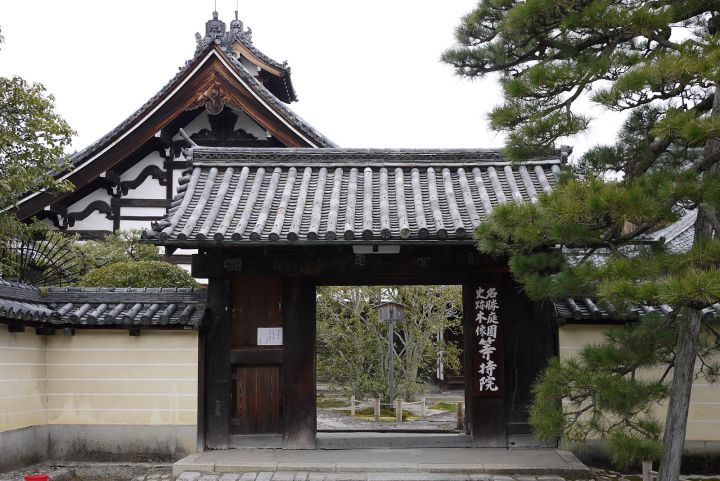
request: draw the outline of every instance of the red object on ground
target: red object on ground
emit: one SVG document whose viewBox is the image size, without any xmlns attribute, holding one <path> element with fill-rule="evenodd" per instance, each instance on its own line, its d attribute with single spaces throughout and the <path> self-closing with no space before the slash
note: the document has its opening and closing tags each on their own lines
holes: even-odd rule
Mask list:
<svg viewBox="0 0 720 481">
<path fill-rule="evenodd" d="M 27 481 L 48 481 L 49 477 L 49 475 L 45 474 L 29 474 L 24 476 L 24 480 Z"/>
</svg>

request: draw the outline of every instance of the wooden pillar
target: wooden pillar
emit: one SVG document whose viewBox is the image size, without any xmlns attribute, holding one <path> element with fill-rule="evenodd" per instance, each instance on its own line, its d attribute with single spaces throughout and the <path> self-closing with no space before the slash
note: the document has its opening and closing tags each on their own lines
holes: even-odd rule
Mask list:
<svg viewBox="0 0 720 481">
<path fill-rule="evenodd" d="M 205 438 L 206 430 L 206 360 L 207 351 L 206 348 L 207 334 L 204 326 L 198 333 L 198 371 L 197 406 L 196 447 L 196 451 L 200 453 L 205 451 L 206 442 Z"/>
<path fill-rule="evenodd" d="M 465 390 L 465 413 L 466 433 L 473 435 L 474 447 L 507 447 L 506 420 L 506 414 L 504 394 L 504 371 L 502 367 L 503 361 L 498 362 L 499 368 L 496 372 L 499 390 L 495 395 L 486 392 L 482 393 L 478 390 L 480 377 L 478 370 L 479 362 L 479 343 L 476 301 L 476 293 L 481 282 L 463 283 L 464 354 Z M 482 287 L 486 289 L 490 286 L 496 286 L 500 292 L 498 300 L 500 307 L 498 314 L 501 327 L 503 322 L 502 299 L 502 282 L 497 276 L 482 278 Z M 502 360 L 502 338 L 500 337 L 496 346 Z"/>
<path fill-rule="evenodd" d="M 303 278 L 286 278 L 283 283 L 283 309 L 284 341 L 282 374 L 283 382 L 283 449 L 315 449 L 317 424 L 316 413 L 316 404 L 315 353 L 316 349 L 315 286 L 313 282 Z"/>
<path fill-rule="evenodd" d="M 229 313 L 230 297 L 228 280 L 221 278 L 210 278 L 208 288 L 208 306 L 211 318 L 210 326 L 205 337 L 205 401 L 203 407 L 205 411 L 205 445 L 211 449 L 230 449 L 230 420 L 231 412 L 230 399 L 231 379 L 230 358 L 231 326 Z"/>
</svg>

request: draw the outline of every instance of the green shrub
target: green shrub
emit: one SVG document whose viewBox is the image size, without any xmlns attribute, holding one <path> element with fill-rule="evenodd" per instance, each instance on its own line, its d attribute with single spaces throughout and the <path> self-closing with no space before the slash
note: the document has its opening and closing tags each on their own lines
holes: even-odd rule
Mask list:
<svg viewBox="0 0 720 481">
<path fill-rule="evenodd" d="M 90 270 L 82 279 L 79 284 L 86 287 L 177 287 L 181 288 L 198 287 L 199 285 L 186 271 L 175 265 L 160 261 L 115 262 L 114 263 L 106 266 Z"/>
</svg>

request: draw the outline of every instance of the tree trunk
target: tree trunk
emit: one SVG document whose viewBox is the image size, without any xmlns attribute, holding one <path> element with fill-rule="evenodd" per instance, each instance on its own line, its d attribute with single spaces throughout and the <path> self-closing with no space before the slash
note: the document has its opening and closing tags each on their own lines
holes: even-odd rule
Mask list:
<svg viewBox="0 0 720 481">
<path fill-rule="evenodd" d="M 664 443 L 664 456 L 659 470 L 658 481 L 678 481 L 680 472 L 686 432 L 688 413 L 698 345 L 698 338 L 702 315 L 699 310 L 686 310 L 682 315 L 678 337 L 672 383 L 665 426 Z"/>
</svg>

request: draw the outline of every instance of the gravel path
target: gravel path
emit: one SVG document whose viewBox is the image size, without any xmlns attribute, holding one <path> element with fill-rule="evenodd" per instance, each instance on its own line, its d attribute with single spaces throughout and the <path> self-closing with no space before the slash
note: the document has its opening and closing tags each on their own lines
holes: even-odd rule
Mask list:
<svg viewBox="0 0 720 481">
<path fill-rule="evenodd" d="M 324 431 L 343 430 L 372 431 L 403 430 L 416 430 L 446 432 L 456 430 L 457 423 L 456 414 L 445 411 L 427 409 L 427 417 L 400 423 L 393 421 L 373 421 L 350 416 L 341 412 L 344 408 L 326 409 L 318 409 L 318 430 Z"/>
</svg>

